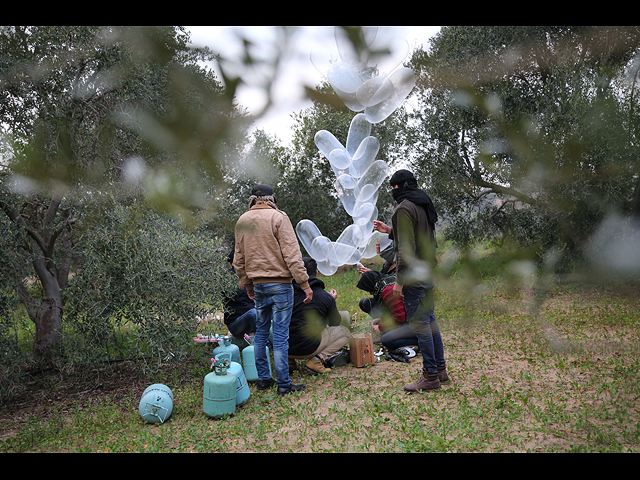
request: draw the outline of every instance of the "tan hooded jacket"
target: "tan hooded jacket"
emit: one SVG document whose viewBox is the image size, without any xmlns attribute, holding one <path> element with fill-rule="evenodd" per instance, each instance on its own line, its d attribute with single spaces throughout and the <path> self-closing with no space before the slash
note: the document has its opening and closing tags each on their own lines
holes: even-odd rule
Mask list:
<svg viewBox="0 0 640 480">
<path fill-rule="evenodd" d="M 235 228 L 235 251 L 233 265 L 241 281 L 249 291 L 253 290 L 253 285 L 260 283 L 291 283 L 292 277 L 304 289 L 309 288 L 307 272 L 303 262 L 297 238 L 287 214 L 264 203 L 259 202 L 254 205 L 238 219 Z"/>
</svg>

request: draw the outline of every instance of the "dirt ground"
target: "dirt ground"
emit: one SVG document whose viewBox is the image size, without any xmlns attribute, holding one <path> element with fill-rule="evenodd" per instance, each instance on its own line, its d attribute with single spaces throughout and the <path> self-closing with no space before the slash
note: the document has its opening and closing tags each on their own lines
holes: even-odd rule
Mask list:
<svg viewBox="0 0 640 480">
<path fill-rule="evenodd" d="M 443 336 L 451 384 L 443 385 L 443 389 L 456 388 L 462 395 L 450 396 L 451 401 L 462 397 L 474 402 L 474 388 L 487 383 L 507 391 L 518 382 L 526 381 L 532 391 L 552 391 L 546 397 L 562 399 L 568 411 L 579 412 L 582 405 L 592 397 L 585 385 L 612 381 L 626 365 L 622 360 L 637 353 L 638 345 L 638 333 L 632 325 L 592 326 L 582 331 L 581 336 L 571 339 L 550 327 L 540 329 L 546 339 L 560 349 L 568 347 L 568 341 L 573 342 L 574 353 L 569 349 L 560 357 L 566 366 L 558 370 L 551 365 L 537 364 L 526 357 L 526 338 L 520 338 L 516 330 L 509 339 L 495 337 L 491 332 L 470 327 L 454 329 Z M 50 411 L 76 408 L 80 405 L 90 405 L 107 397 L 129 402 L 131 398 L 139 398 L 150 383 L 156 383 L 142 373 L 136 362 L 122 362 L 107 365 L 98 370 L 67 374 L 51 371 L 30 375 L 25 391 L 7 401 L 0 400 L 0 441 L 10 437 L 34 415 L 45 420 Z M 318 392 L 339 378 L 343 379 L 347 387 L 374 384 L 379 388 L 397 388 L 416 379 L 423 359 L 418 355 L 408 364 L 383 360 L 372 368 L 360 369 L 347 365 L 314 380 L 312 388 Z M 577 439 L 567 435 L 542 438 L 531 437 L 531 448 L 535 451 L 549 441 L 562 449 Z M 580 306 L 572 295 L 558 295 L 547 302 L 546 307 L 572 311 Z M 178 371 L 169 374 L 171 378 L 178 379 L 187 384 L 193 381 L 192 364 L 172 367 Z M 633 317 L 640 306 L 636 290 L 627 306 Z M 589 369 L 583 368 L 581 356 L 588 359 L 593 366 Z M 640 406 L 628 413 L 636 419 L 640 417 Z M 500 301 L 495 301 L 490 308 L 501 309 Z M 301 372 L 291 376 L 294 381 L 300 381 Z M 455 408 L 455 404 L 447 403 L 445 408 Z M 581 387 L 572 393 L 572 385 Z M 332 404 L 326 403 L 323 408 L 330 409 Z M 598 376 L 598 382 L 594 382 L 592 376 Z M 595 401 L 603 401 L 594 394 Z M 609 372 L 616 365 L 618 370 Z"/>
</svg>

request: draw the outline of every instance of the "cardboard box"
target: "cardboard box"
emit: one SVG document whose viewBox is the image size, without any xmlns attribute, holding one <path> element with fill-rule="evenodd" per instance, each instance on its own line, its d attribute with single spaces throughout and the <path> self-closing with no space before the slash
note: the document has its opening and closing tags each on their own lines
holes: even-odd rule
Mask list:
<svg viewBox="0 0 640 480">
<path fill-rule="evenodd" d="M 363 367 L 367 365 L 375 365 L 375 357 L 373 351 L 373 344 L 371 334 L 367 333 L 352 333 L 349 345 L 350 362 L 356 367 Z"/>
</svg>

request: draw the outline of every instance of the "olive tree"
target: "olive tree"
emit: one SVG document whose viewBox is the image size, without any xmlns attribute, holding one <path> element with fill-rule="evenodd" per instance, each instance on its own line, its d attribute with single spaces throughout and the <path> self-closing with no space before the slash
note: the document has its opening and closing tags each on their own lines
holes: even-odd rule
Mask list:
<svg viewBox="0 0 640 480">
<path fill-rule="evenodd" d="M 242 117 L 232 105 L 233 92 L 225 90 L 210 71 L 203 69 L 198 62 L 212 53 L 190 48 L 188 33 L 177 27 L 14 26 L 0 29 L 0 116 L 3 132 L 3 155 L 0 179 L 0 225 L 12 240 L 4 246 L 1 274 L 10 280 L 36 328 L 32 355 L 37 362 L 51 363 L 61 350 L 65 299 L 71 273 L 82 265 L 79 261 L 91 232 L 82 216 L 108 192 L 125 201 L 139 196 L 152 206 L 176 216 L 190 227 L 199 213 L 206 210 L 208 199 L 222 175 L 219 166 L 240 141 L 228 132 L 243 130 L 231 128 Z"/>
<path fill-rule="evenodd" d="M 529 256 L 539 258 L 552 249 L 562 253 L 564 267 L 580 259 L 601 222 L 613 212 L 635 222 L 640 216 L 640 165 L 637 154 L 638 142 L 637 80 L 640 31 L 637 27 L 493 26 L 481 27 L 442 27 L 428 46 L 413 53 L 412 65 L 419 77 L 416 89 L 417 106 L 402 141 L 412 147 L 412 168 L 428 186 L 446 227 L 446 236 L 464 246 L 486 239 L 512 243 Z"/>
</svg>

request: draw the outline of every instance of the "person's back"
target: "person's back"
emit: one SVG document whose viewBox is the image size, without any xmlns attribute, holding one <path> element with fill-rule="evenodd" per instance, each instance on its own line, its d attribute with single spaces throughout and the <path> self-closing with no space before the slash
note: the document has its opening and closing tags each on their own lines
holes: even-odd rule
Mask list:
<svg viewBox="0 0 640 480">
<path fill-rule="evenodd" d="M 314 374 L 328 373 L 332 370 L 325 365 L 335 354 L 349 342 L 350 336 L 350 331 L 343 323 L 343 318 L 336 305 L 337 291 L 327 292 L 323 281 L 317 278 L 317 263 L 311 257 L 305 257 L 303 260 L 309 276 L 309 283 L 313 292 L 313 298 L 309 303 L 304 303 L 304 293 L 298 284 L 294 281 L 294 303 L 290 325 L 289 352 L 290 365 L 295 366 L 295 359 L 307 359 L 304 369 L 308 372 Z M 348 317 L 348 312 L 343 312 Z"/>
<path fill-rule="evenodd" d="M 244 213 L 237 221 L 235 229 L 235 238 L 236 246 L 233 265 L 250 298 L 255 300 L 257 313 L 255 347 L 256 366 L 259 378 L 257 388 L 262 391 L 277 382 L 279 395 L 303 389 L 305 385 L 292 385 L 288 373 L 288 348 L 289 326 L 293 296 L 292 278 L 296 280 L 305 292 L 307 302 L 311 300 L 313 293 L 308 284 L 308 275 L 303 262 L 296 236 L 288 216 L 277 208 L 273 189 L 270 185 L 260 184 L 253 188 L 249 202 L 249 211 Z M 276 381 L 271 378 L 267 361 L 266 347 L 272 325 L 274 361 Z"/>
<path fill-rule="evenodd" d="M 265 204 L 258 204 L 253 206 L 239 218 L 236 227 L 236 243 L 241 242 L 240 254 L 244 257 L 235 264 L 239 277 L 245 277 L 251 279 L 251 285 L 270 282 L 289 283 L 295 277 L 304 288 L 308 277 L 303 265 L 298 243 L 289 219 L 286 214 Z M 237 266 L 241 262 L 242 267 Z"/>
<path fill-rule="evenodd" d="M 318 278 L 310 277 L 309 284 L 313 291 L 313 298 L 311 302 L 304 304 L 305 293 L 297 283 L 293 282 L 294 292 L 294 299 L 289 332 L 289 356 L 301 356 L 313 353 L 319 347 L 322 331 L 327 326 L 337 326 L 341 324 L 341 317 L 337 309 L 336 302 L 332 295 L 325 290 L 324 282 Z"/>
</svg>

